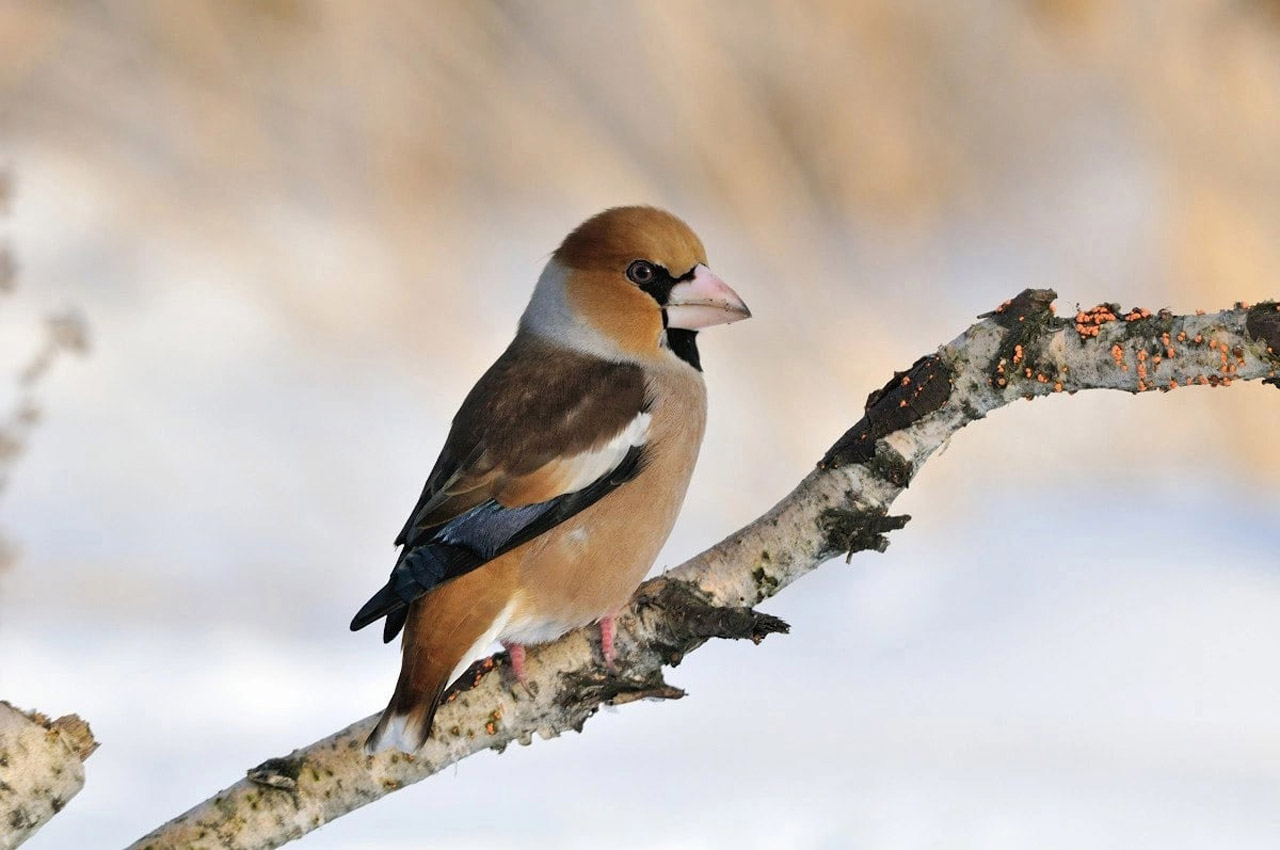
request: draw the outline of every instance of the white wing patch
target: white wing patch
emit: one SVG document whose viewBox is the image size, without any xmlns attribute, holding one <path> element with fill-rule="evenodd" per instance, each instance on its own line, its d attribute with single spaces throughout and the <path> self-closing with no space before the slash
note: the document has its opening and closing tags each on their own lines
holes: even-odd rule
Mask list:
<svg viewBox="0 0 1280 850">
<path fill-rule="evenodd" d="M 647 412 L 641 412 L 621 431 L 605 444 L 595 449 L 565 458 L 557 462 L 558 489 L 562 493 L 573 493 L 591 485 L 618 467 L 632 448 L 644 445 L 647 439 L 652 416 Z"/>
</svg>

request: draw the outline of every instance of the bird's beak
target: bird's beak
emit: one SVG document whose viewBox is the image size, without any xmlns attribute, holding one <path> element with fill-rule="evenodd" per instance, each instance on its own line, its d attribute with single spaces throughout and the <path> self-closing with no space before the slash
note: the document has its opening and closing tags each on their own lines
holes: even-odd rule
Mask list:
<svg viewBox="0 0 1280 850">
<path fill-rule="evenodd" d="M 740 297 L 705 265 L 698 264 L 692 279 L 681 282 L 671 289 L 665 309 L 667 314 L 667 326 L 673 328 L 696 330 L 720 324 L 730 323 L 751 317 L 751 313 Z"/>
</svg>

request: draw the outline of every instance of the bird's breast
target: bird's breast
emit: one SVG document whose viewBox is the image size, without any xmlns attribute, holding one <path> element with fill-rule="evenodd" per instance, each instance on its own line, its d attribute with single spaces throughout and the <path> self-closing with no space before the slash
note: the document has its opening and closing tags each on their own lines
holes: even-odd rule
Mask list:
<svg viewBox="0 0 1280 850">
<path fill-rule="evenodd" d="M 678 368 L 655 369 L 645 376 L 651 417 L 642 470 L 638 476 L 561 525 L 522 547 L 514 610 L 502 639 L 522 643 L 542 642 L 616 612 L 624 606 L 651 566 L 669 535 L 683 501 L 702 440 L 706 421 L 706 397 L 701 375 L 680 363 Z"/>
</svg>

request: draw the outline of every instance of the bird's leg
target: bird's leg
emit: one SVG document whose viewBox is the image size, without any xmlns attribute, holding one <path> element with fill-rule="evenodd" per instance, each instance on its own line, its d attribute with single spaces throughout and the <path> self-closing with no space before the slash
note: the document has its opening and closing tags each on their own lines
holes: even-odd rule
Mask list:
<svg viewBox="0 0 1280 850">
<path fill-rule="evenodd" d="M 616 654 L 614 646 L 615 628 L 615 622 L 613 614 L 599 620 L 602 653 L 606 668 L 611 672 L 616 672 L 615 658 Z"/>
<path fill-rule="evenodd" d="M 516 643 L 502 643 L 508 654 L 512 672 L 517 682 L 527 690 L 529 690 L 525 666 L 525 649 L 524 645 Z"/>
</svg>

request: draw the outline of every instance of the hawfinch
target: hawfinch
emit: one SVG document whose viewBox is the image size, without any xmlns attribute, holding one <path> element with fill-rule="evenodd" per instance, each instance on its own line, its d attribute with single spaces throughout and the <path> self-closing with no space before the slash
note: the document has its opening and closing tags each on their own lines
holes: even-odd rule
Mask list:
<svg viewBox="0 0 1280 850">
<path fill-rule="evenodd" d="M 748 318 L 751 313 L 737 294 L 709 270 L 701 241 L 682 220 L 650 207 L 623 207 L 602 212 L 574 229 L 552 255 L 534 289 L 513 341 L 466 397 L 421 496 L 395 542 L 402 547 L 388 582 L 357 613 L 350 627 L 355 631 L 385 616 L 384 640 L 404 629 L 402 667 L 394 694 L 365 747 L 370 753 L 390 747 L 413 753 L 425 743 L 444 690 L 497 640 L 508 648 L 516 678 L 523 680 L 523 645 L 551 641 L 573 629 L 600 622 L 604 661 L 613 662 L 613 615 L 626 604 L 668 537 L 685 494 L 704 432 L 707 403 L 695 335 L 702 328 Z"/>
</svg>

